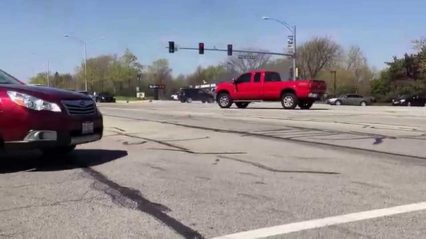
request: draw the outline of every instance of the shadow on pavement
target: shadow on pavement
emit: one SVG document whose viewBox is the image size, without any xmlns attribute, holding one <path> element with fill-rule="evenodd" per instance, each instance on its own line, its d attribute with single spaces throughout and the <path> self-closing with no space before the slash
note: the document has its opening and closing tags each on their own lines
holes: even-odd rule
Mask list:
<svg viewBox="0 0 426 239">
<path fill-rule="evenodd" d="M 31 172 L 38 171 L 58 171 L 89 167 L 104 164 L 121 158 L 127 156 L 127 151 L 119 150 L 109 150 L 87 149 L 80 149 L 68 155 L 62 156 L 54 156 L 46 157 L 37 151 L 16 152 L 6 153 L 0 153 L 0 174 L 13 173 L 23 171 L 27 171 Z"/>
<path fill-rule="evenodd" d="M 250 107 L 250 106 L 245 109 L 233 108 L 230 109 L 241 110 L 259 110 L 257 109 L 264 110 L 285 110 L 284 108 L 280 107 Z M 297 108 L 293 110 L 300 111 L 319 111 L 328 110 L 330 109 L 323 108 L 305 109 L 304 109 Z"/>
</svg>

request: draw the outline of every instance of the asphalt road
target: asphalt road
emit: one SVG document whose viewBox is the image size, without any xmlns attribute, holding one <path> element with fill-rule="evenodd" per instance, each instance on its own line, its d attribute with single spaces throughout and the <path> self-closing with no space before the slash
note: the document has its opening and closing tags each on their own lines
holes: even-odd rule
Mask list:
<svg viewBox="0 0 426 239">
<path fill-rule="evenodd" d="M 341 107 L 317 105 L 311 110 L 282 110 L 279 103 L 255 103 L 244 109 L 220 109 L 214 104 L 166 102 L 103 104 L 99 106 L 104 115 L 105 133 L 102 141 L 82 146 L 74 153 L 63 158 L 45 159 L 36 152 L 21 152 L 0 156 L 0 238 L 211 238 L 215 237 L 242 238 L 260 237 L 285 238 L 426 238 L 426 107 Z"/>
</svg>

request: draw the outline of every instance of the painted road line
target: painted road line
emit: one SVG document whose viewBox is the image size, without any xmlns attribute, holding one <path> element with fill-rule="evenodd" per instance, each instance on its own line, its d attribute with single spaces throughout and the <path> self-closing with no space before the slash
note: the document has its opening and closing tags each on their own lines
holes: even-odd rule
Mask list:
<svg viewBox="0 0 426 239">
<path fill-rule="evenodd" d="M 336 216 L 293 223 L 247 231 L 231 234 L 213 238 L 214 239 L 238 239 L 261 238 L 286 234 L 296 232 L 312 229 L 347 223 L 383 217 L 406 213 L 414 212 L 419 211 L 426 210 L 426 202 L 419 202 L 421 203 L 410 204 L 387 208 L 360 212 Z"/>
</svg>

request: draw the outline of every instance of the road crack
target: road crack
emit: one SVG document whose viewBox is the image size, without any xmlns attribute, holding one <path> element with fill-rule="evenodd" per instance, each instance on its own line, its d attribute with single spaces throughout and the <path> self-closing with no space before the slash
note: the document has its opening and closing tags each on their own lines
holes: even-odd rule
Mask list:
<svg viewBox="0 0 426 239">
<path fill-rule="evenodd" d="M 272 172 L 283 173 L 291 173 L 310 174 L 317 174 L 334 175 L 339 174 L 341 173 L 335 172 L 321 171 L 301 170 L 283 170 L 272 168 L 268 166 L 258 163 L 250 161 L 232 157 L 226 156 L 218 156 L 219 158 L 226 159 L 242 163 L 246 164 L 262 169 Z"/>
<path fill-rule="evenodd" d="M 102 191 L 106 194 L 110 196 L 114 203 L 146 213 L 163 223 L 185 238 L 194 239 L 199 239 L 204 238 L 199 232 L 185 225 L 181 222 L 166 213 L 172 210 L 163 205 L 152 202 L 142 196 L 141 192 L 132 188 L 122 186 L 115 182 L 109 179 L 103 174 L 91 168 L 87 167 L 82 169 L 87 175 L 94 179 L 97 184 L 95 184 L 95 188 Z"/>
</svg>

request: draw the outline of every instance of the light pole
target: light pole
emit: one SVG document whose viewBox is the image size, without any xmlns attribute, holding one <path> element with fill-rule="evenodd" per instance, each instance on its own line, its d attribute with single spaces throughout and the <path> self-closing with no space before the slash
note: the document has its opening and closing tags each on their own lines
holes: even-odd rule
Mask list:
<svg viewBox="0 0 426 239">
<path fill-rule="evenodd" d="M 87 71 L 87 42 L 84 40 L 74 36 L 68 35 L 64 35 L 64 37 L 76 40 L 84 46 L 84 71 L 85 87 L 85 91 L 88 91 Z"/>
<path fill-rule="evenodd" d="M 47 64 L 47 86 L 50 87 L 50 77 L 49 79 L 50 75 L 49 77 L 50 71 L 50 62 L 48 59 Z"/>
<path fill-rule="evenodd" d="M 278 19 L 265 16 L 261 18 L 264 20 L 271 20 L 277 22 L 282 25 L 287 29 L 290 31 L 293 36 L 293 48 L 294 46 L 293 55 L 293 79 L 295 82 L 296 78 L 296 72 L 297 74 L 296 63 L 297 50 L 296 39 L 296 25 L 292 26 L 291 26 L 286 22 Z"/>
</svg>

